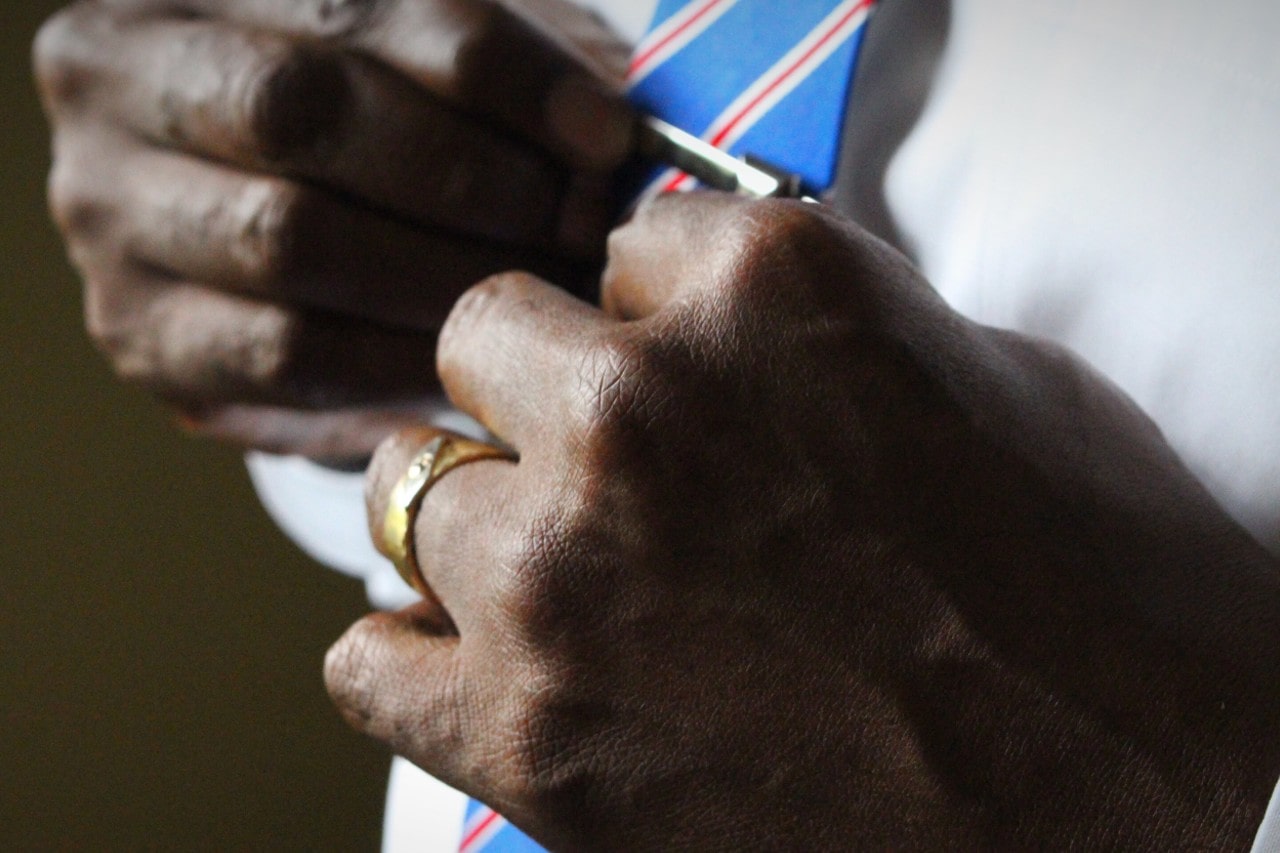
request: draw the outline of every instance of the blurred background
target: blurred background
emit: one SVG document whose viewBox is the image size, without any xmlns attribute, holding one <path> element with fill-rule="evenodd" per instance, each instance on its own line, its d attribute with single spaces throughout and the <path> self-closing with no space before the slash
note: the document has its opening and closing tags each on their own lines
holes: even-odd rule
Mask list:
<svg viewBox="0 0 1280 853">
<path fill-rule="evenodd" d="M 235 451 L 183 438 L 145 395 L 118 385 L 81 330 L 79 288 L 45 212 L 43 186 L 48 166 L 48 137 L 29 76 L 29 44 L 41 21 L 63 4 L 50 0 L 5 0 L 0 102 L 7 106 L 0 139 L 0 293 L 5 339 L 0 371 L 0 478 L 0 850 L 376 849 L 387 760 L 379 748 L 350 731 L 331 708 L 323 687 L 320 665 L 327 646 L 365 610 L 361 585 L 316 566 L 296 551 L 260 511 Z"/>
</svg>

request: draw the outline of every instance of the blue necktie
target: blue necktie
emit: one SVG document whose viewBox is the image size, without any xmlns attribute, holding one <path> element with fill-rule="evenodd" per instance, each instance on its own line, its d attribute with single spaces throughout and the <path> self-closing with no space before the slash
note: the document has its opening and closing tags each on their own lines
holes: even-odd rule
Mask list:
<svg viewBox="0 0 1280 853">
<path fill-rule="evenodd" d="M 479 850 L 488 853 L 542 853 L 543 848 L 487 806 L 473 799 L 467 802 L 462 837 L 459 847 L 460 853 L 474 853 Z"/>
<path fill-rule="evenodd" d="M 637 106 L 733 154 L 751 154 L 803 179 L 807 189 L 817 193 L 832 186 L 842 126 L 859 47 L 874 0 L 660 0 L 650 32 L 636 49 L 629 73 L 632 100 Z M 686 189 L 692 181 L 669 171 L 655 188 L 663 190 Z"/>
<path fill-rule="evenodd" d="M 841 130 L 858 52 L 873 0 L 660 0 L 648 33 L 636 48 L 628 74 L 631 100 L 639 107 L 735 155 L 754 155 L 789 173 L 799 175 L 808 191 L 817 193 L 829 188 L 834 180 Z M 542 849 L 491 809 L 472 799 L 467 806 L 460 853 L 527 853 Z M 663 170 L 652 179 L 652 190 L 671 191 L 692 188 L 693 180 L 675 170 Z"/>
</svg>

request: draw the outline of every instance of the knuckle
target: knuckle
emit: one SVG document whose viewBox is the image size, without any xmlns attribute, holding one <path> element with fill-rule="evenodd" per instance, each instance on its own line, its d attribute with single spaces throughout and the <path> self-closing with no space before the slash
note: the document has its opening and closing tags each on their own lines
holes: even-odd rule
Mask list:
<svg viewBox="0 0 1280 853">
<path fill-rule="evenodd" d="M 283 281 L 299 273 L 304 260 L 310 232 L 322 202 L 320 194 L 313 190 L 287 181 L 269 181 L 247 185 L 242 200 L 237 233 L 232 243 L 241 254 L 240 263 L 242 268 L 254 271 L 255 277 L 268 284 Z"/>
<path fill-rule="evenodd" d="M 58 159 L 50 172 L 47 185 L 47 193 L 49 212 L 56 226 L 68 239 L 78 242 L 91 240 L 103 231 L 109 215 L 107 206 L 86 193 L 76 169 L 66 160 Z"/>
<path fill-rule="evenodd" d="M 606 555 L 608 542 L 615 531 L 608 527 L 612 518 L 591 503 L 600 494 L 578 484 L 560 485 L 551 499 L 527 521 L 497 554 L 501 571 L 492 577 L 491 601 L 516 647 L 530 653 L 520 658 L 529 678 L 549 688 L 563 681 L 554 677 L 570 664 L 578 665 L 593 658 L 590 648 L 607 628 L 612 596 L 617 588 L 616 567 Z"/>
<path fill-rule="evenodd" d="M 589 731 L 602 715 L 602 706 L 587 699 L 576 697 L 553 686 L 535 684 L 520 705 L 519 718 L 508 725 L 514 740 L 511 752 L 519 787 L 512 795 L 539 815 L 556 820 L 577 816 L 579 823 L 584 813 L 585 799 L 596 780 Z"/>
<path fill-rule="evenodd" d="M 547 639 L 562 635 L 564 626 L 572 621 L 571 609 L 574 597 L 560 587 L 573 573 L 567 570 L 573 562 L 565 551 L 565 544 L 570 540 L 562 534 L 563 525 L 555 518 L 541 518 L 526 530 L 504 564 L 511 568 L 498 582 L 497 598 L 511 624 L 517 626 L 527 639 L 539 646 L 545 646 Z"/>
<path fill-rule="evenodd" d="M 360 334 L 349 322 L 331 316 L 297 310 L 281 305 L 259 304 L 248 319 L 237 318 L 236 339 L 230 343 L 225 357 L 231 373 L 241 378 L 247 392 L 260 399 L 284 402 L 295 407 L 322 409 L 383 399 L 389 393 L 364 338 L 353 345 L 353 334 Z"/>
<path fill-rule="evenodd" d="M 634 220 L 611 230 L 606 239 L 606 263 L 599 280 L 599 299 L 602 309 L 611 316 L 623 319 L 631 319 L 625 312 L 622 296 L 627 280 L 622 270 L 628 266 L 627 262 L 640 248 L 636 239 L 633 224 Z"/>
<path fill-rule="evenodd" d="M 158 376 L 162 375 L 158 368 L 156 354 L 153 347 L 149 346 L 137 326 L 107 312 L 86 312 L 85 324 L 90 338 L 96 347 L 106 358 L 116 378 L 126 384 L 148 387 L 156 385 Z"/>
<path fill-rule="evenodd" d="M 828 238 L 830 227 L 826 220 L 802 203 L 776 200 L 764 200 L 738 207 L 732 227 L 737 256 L 733 265 L 738 270 L 736 274 L 723 276 L 723 281 L 733 289 L 750 291 L 754 285 L 764 285 L 776 289 L 776 277 L 768 274 L 776 271 L 804 269 L 817 257 L 821 257 L 821 250 L 815 254 L 815 244 Z M 753 273 L 742 276 L 740 269 Z"/>
<path fill-rule="evenodd" d="M 407 630 L 394 614 L 378 613 L 363 618 L 349 629 L 325 654 L 324 679 L 327 692 L 349 724 L 361 731 L 386 743 L 393 751 L 412 758 L 419 749 L 446 749 L 455 754 L 467 748 L 457 735 L 462 731 L 465 712 L 454 699 L 458 691 L 449 671 L 437 671 L 430 683 L 419 683 L 406 677 L 401 636 Z"/>
<path fill-rule="evenodd" d="M 580 379 L 581 424 L 587 448 L 613 455 L 616 451 L 642 446 L 646 435 L 664 418 L 677 393 L 671 356 L 652 338 L 636 335 L 611 338 L 592 349 L 583 366 Z"/>
<path fill-rule="evenodd" d="M 91 277 L 86 284 L 86 298 L 84 304 L 84 325 L 89 338 L 100 351 L 114 361 L 114 354 L 124 349 L 128 339 L 113 313 L 108 310 L 100 293 L 101 287 L 97 280 Z"/>
<path fill-rule="evenodd" d="M 370 670 L 365 664 L 371 642 L 369 623 L 360 623 L 347 631 L 328 651 L 325 656 L 323 671 L 326 688 L 332 698 L 343 710 L 365 719 L 374 705 L 375 685 L 368 675 Z"/>
<path fill-rule="evenodd" d="M 35 77 L 47 104 L 66 107 L 80 101 L 92 76 L 92 71 L 84 60 L 86 33 L 97 13 L 92 5 L 82 1 L 63 9 L 45 21 L 38 31 L 33 43 L 32 64 Z"/>
<path fill-rule="evenodd" d="M 468 343 L 487 329 L 501 324 L 504 318 L 520 308 L 522 295 L 527 290 L 533 278 L 530 274 L 512 271 L 491 276 L 470 287 L 455 303 L 440 331 L 438 346 L 439 367 L 443 371 L 453 368 L 457 359 L 463 355 Z"/>
<path fill-rule="evenodd" d="M 586 799 L 597 789 L 602 766 L 600 746 L 611 737 L 612 704 L 594 688 L 604 679 L 592 667 L 558 656 L 542 654 L 535 663 L 526 662 L 519 670 L 523 688 L 505 708 L 499 726 L 507 735 L 505 754 L 509 762 L 502 776 L 507 783 L 506 797 L 544 818 L 566 825 L 581 825 Z"/>
<path fill-rule="evenodd" d="M 155 386 L 157 374 L 153 362 L 142 349 L 125 344 L 116 346 L 106 351 L 113 373 L 119 381 L 125 384 L 146 388 Z"/>
<path fill-rule="evenodd" d="M 125 354 L 137 348 L 139 320 L 138 315 L 123 308 L 127 298 L 123 293 L 116 273 L 93 269 L 86 274 L 83 307 L 83 318 L 86 331 L 91 341 L 114 365 L 118 357 L 122 361 L 130 360 Z"/>
<path fill-rule="evenodd" d="M 315 31 L 324 37 L 334 39 L 349 38 L 369 29 L 381 18 L 391 4 L 388 0 L 311 0 L 308 6 L 312 18 L 315 24 Z"/>
<path fill-rule="evenodd" d="M 107 358 L 116 376 L 123 382 L 138 385 L 168 397 L 222 397 L 246 402 L 283 399 L 303 405 L 324 404 L 324 390 L 314 378 L 314 362 L 337 348 L 339 336 L 336 329 L 313 329 L 302 316 L 283 306 L 260 303 L 250 310 L 240 301 L 211 300 L 184 287 L 153 292 L 147 283 L 140 289 L 123 270 L 108 269 L 91 272 L 85 287 L 84 322 L 89 338 Z"/>
<path fill-rule="evenodd" d="M 487 69 L 492 67 L 495 59 L 508 51 L 518 29 L 517 19 L 502 4 L 493 0 L 478 0 L 467 5 L 466 15 L 454 48 L 451 70 L 455 77 L 454 84 L 459 93 L 466 94 L 482 91 L 488 81 Z"/>
<path fill-rule="evenodd" d="M 337 141 L 353 95 L 344 62 L 337 53 L 310 46 L 275 44 L 260 51 L 256 61 L 240 76 L 240 91 L 233 96 L 233 108 L 238 109 L 244 142 L 255 155 L 271 163 L 291 162 L 298 159 L 321 158 Z"/>
<path fill-rule="evenodd" d="M 272 392 L 271 396 L 282 395 L 289 399 L 319 403 L 323 401 L 313 399 L 316 391 L 310 379 L 308 348 L 315 345 L 315 333 L 299 316 L 285 309 L 270 307 L 256 312 L 248 320 L 238 340 L 229 343 L 233 348 L 225 358 L 243 378 L 250 388 Z"/>
<path fill-rule="evenodd" d="M 725 353 L 725 347 L 751 346 L 762 341 L 761 332 L 773 334 L 786 326 L 781 319 L 823 313 L 863 297 L 856 288 L 846 286 L 850 276 L 856 277 L 863 260 L 857 247 L 844 237 L 835 221 L 814 205 L 789 200 L 769 199 L 736 204 L 717 219 L 717 237 L 706 255 L 700 278 L 704 288 L 687 307 L 694 322 L 688 331 L 713 353 Z"/>
<path fill-rule="evenodd" d="M 94 345 L 106 358 L 116 378 L 122 383 L 160 390 L 166 387 L 165 353 L 161 314 L 158 307 L 148 302 L 137 304 L 135 298 L 115 275 L 95 275 L 87 278 L 84 305 L 84 321 L 87 334 Z"/>
</svg>

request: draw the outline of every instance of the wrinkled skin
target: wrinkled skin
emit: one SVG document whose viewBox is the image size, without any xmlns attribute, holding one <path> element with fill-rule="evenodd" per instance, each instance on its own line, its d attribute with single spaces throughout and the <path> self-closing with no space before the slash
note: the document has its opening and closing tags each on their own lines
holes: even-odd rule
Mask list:
<svg viewBox="0 0 1280 853">
<path fill-rule="evenodd" d="M 353 723 L 449 782 L 486 800 L 554 849 L 983 846 L 1151 849 L 1249 844 L 1280 768 L 1275 726 L 1280 700 L 1280 578 L 1274 560 L 1224 515 L 1131 401 L 1063 350 L 959 318 L 894 251 L 822 207 L 789 202 L 747 202 L 711 195 L 658 200 L 612 236 L 601 312 L 526 274 L 503 275 L 478 285 L 456 305 L 439 342 L 438 371 L 451 400 L 519 449 L 519 463 L 479 462 L 449 472 L 427 494 L 416 532 L 425 578 L 444 604 L 363 620 L 329 654 L 330 692 Z M 378 522 L 390 486 L 424 436 L 411 431 L 383 445 L 370 472 L 370 517 Z"/>
<path fill-rule="evenodd" d="M 452 784 L 491 803 L 552 848 L 1118 847 L 1246 847 L 1280 769 L 1280 583 L 1276 563 L 1219 509 L 1130 402 L 1064 352 L 956 317 L 900 256 L 826 209 L 702 196 L 650 204 L 611 237 L 601 311 L 528 274 L 485 275 L 523 267 L 578 289 L 606 231 L 605 177 L 625 154 L 630 120 L 612 90 L 621 51 L 596 25 L 552 0 L 509 4 L 452 0 L 103 0 L 77 4 L 48 24 L 36 45 L 37 76 L 55 130 L 51 206 L 86 282 L 87 324 L 119 372 L 176 405 L 192 428 L 257 446 L 327 455 L 359 454 L 413 413 L 388 407 L 418 399 L 440 381 L 454 402 L 520 451 L 519 463 L 478 462 L 452 471 L 429 491 L 415 536 L 437 603 L 363 620 L 332 649 L 325 671 L 330 690 L 349 721 Z M 369 473 L 370 517 L 380 522 L 386 494 L 424 433 L 387 441 Z M 537 18 L 559 33 L 554 46 L 529 22 Z"/>
<path fill-rule="evenodd" d="M 484 276 L 514 267 L 538 271 L 571 288 L 594 283 L 611 209 L 609 174 L 629 152 L 633 120 L 617 89 L 627 51 L 593 19 L 557 0 L 525 0 L 520 17 L 499 4 L 473 0 L 230 0 L 91 0 L 71 6 L 44 26 L 33 51 L 38 83 L 54 129 L 50 205 L 86 284 L 86 321 L 91 334 L 123 379 L 148 387 L 177 408 L 190 428 L 258 447 L 333 456 L 366 455 L 391 426 L 413 418 L 395 407 L 418 400 L 432 388 L 429 356 L 440 324 L 459 295 Z"/>
</svg>

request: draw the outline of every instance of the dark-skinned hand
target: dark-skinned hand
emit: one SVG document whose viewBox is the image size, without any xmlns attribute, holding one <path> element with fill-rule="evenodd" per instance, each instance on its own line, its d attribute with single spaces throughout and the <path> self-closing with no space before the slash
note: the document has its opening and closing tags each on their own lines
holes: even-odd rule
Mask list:
<svg viewBox="0 0 1280 853">
<path fill-rule="evenodd" d="M 559 0 L 224 0 L 84 0 L 49 20 L 35 44 L 36 77 L 54 130 L 50 206 L 85 282 L 86 323 L 120 376 L 146 386 L 177 407 L 190 427 L 260 447 L 335 455 L 367 453 L 403 415 L 374 409 L 418 400 L 433 386 L 428 355 L 441 322 L 462 291 L 489 274 L 516 267 L 538 271 L 571 288 L 584 270 L 594 283 L 610 213 L 609 174 L 630 151 L 631 117 L 617 86 L 627 52 L 594 18 Z"/>
<path fill-rule="evenodd" d="M 437 371 L 452 401 L 519 450 L 519 462 L 481 461 L 449 471 L 427 493 L 415 533 L 425 578 L 441 602 L 363 619 L 331 650 L 326 667 L 329 690 L 350 722 L 451 784 L 486 801 L 552 849 L 1247 849 L 1280 771 L 1280 577 L 1275 560 L 1223 513 L 1130 400 L 1064 350 L 970 322 L 950 310 L 900 255 L 821 206 L 704 194 L 658 199 L 611 237 L 601 311 L 528 274 L 499 275 L 462 297 L 441 332 Z M 369 481 L 370 517 L 379 530 L 387 493 L 426 433 L 396 436 L 376 454 Z"/>
</svg>

